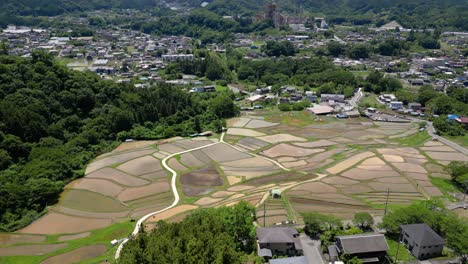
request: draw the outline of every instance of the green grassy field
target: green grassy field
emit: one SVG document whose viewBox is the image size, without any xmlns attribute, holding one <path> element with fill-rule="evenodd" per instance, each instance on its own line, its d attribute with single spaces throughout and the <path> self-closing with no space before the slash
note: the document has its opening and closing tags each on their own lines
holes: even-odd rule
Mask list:
<svg viewBox="0 0 468 264">
<path fill-rule="evenodd" d="M 398 139 L 396 140 L 402 145 L 403 145 L 411 147 L 416 147 L 421 146 L 425 143 L 424 142 L 430 139 L 430 135 L 426 132 L 428 131 L 424 131 L 422 132 L 417 132 L 417 133 L 410 136 Z"/>
<path fill-rule="evenodd" d="M 298 111 L 282 112 L 275 108 L 275 109 L 269 112 L 265 113 L 265 121 L 271 122 L 285 124 L 298 127 L 302 127 L 310 125 L 318 122 L 322 123 L 326 123 L 331 120 L 325 116 L 321 117 L 322 121 L 315 121 L 315 116 L 305 111 Z"/>
<path fill-rule="evenodd" d="M 398 252 L 398 260 L 403 261 L 408 261 L 415 260 L 415 257 L 411 255 L 411 253 L 405 248 L 404 244 L 400 244 L 400 246 Z M 398 245 L 397 241 L 392 239 L 392 238 L 387 237 L 387 241 L 389 246 L 389 249 L 387 253 L 388 257 L 394 260 L 395 258 Z"/>
<path fill-rule="evenodd" d="M 456 137 L 450 136 L 443 136 L 449 140 L 454 142 L 464 147 L 468 147 L 468 133 L 467 133 L 463 136 L 454 136 Z"/>
<path fill-rule="evenodd" d="M 99 257 L 81 262 L 79 263 L 99 263 L 105 260 L 112 260 L 115 253 L 116 247 L 111 247 L 110 240 L 123 238 L 130 234 L 135 224 L 128 221 L 116 224 L 115 224 L 105 228 L 93 231 L 89 237 L 85 238 L 67 241 L 68 247 L 46 255 L 40 256 L 16 256 L 0 257 L 0 263 L 5 264 L 36 264 L 50 257 L 65 253 L 79 248 L 85 246 L 102 244 L 107 246 L 106 254 Z M 46 242 L 40 243 L 34 243 L 37 244 L 44 244 L 59 243 L 58 238 L 61 235 L 55 235 L 51 236 L 48 236 Z"/>
<path fill-rule="evenodd" d="M 359 104 L 360 107 L 366 108 L 371 107 L 379 109 L 384 109 L 386 108 L 385 105 L 379 103 L 376 98 L 377 98 L 377 95 L 373 94 L 371 94 L 369 95 L 364 97 Z"/>
<path fill-rule="evenodd" d="M 455 183 L 452 180 L 448 179 L 441 178 L 435 177 L 430 177 L 431 183 L 435 186 L 443 193 L 445 197 L 451 201 L 456 201 L 456 199 L 449 193 L 454 193 L 462 191 L 463 190 L 459 190 Z"/>
</svg>

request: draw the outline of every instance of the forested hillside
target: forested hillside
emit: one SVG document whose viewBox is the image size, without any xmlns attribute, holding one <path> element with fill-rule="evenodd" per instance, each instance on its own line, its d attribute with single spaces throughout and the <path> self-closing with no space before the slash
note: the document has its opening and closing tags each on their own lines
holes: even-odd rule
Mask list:
<svg viewBox="0 0 468 264">
<path fill-rule="evenodd" d="M 151 234 L 141 234 L 135 239 L 126 244 L 118 261 L 119 264 L 129 263 L 149 263 L 171 264 L 176 263 L 232 263 L 230 264 L 241 263 L 256 258 L 248 255 L 255 251 L 255 229 L 253 223 L 254 207 L 243 201 L 233 207 L 222 207 L 215 209 L 205 209 L 195 211 L 180 223 L 169 223 L 161 221 Z"/>
<path fill-rule="evenodd" d="M 131 85 L 121 84 L 103 80 L 95 74 L 73 71 L 54 63 L 53 59 L 44 53 L 35 53 L 31 59 L 8 56 L 0 56 L 0 231 L 10 231 L 25 225 L 36 218 L 38 214 L 47 206 L 55 203 L 64 185 L 72 180 L 82 176 L 84 165 L 98 154 L 114 147 L 117 138 L 124 139 L 128 136 L 157 139 L 179 135 L 187 135 L 205 129 L 219 130 L 223 123 L 222 119 L 238 114 L 238 110 L 233 103 L 229 93 L 191 94 L 177 87 L 163 84 L 138 90 Z"/>
</svg>

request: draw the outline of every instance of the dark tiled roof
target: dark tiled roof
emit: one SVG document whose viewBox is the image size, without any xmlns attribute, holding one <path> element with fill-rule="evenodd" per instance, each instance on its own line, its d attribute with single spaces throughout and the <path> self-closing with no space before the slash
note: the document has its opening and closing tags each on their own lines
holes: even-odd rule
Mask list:
<svg viewBox="0 0 468 264">
<path fill-rule="evenodd" d="M 298 233 L 294 228 L 286 227 L 263 227 L 257 229 L 257 239 L 258 239 L 260 243 L 292 243 L 296 242 L 294 236 L 299 234 Z"/>
<path fill-rule="evenodd" d="M 416 242 L 419 246 L 423 246 L 442 245 L 444 244 L 444 240 L 434 231 L 426 224 L 425 223 L 421 223 L 421 224 L 402 225 L 401 228 L 404 232 L 408 234 L 410 238 Z"/>
<path fill-rule="evenodd" d="M 269 264 L 308 264 L 306 257 L 302 256 L 298 256 L 300 257 L 293 257 L 285 258 L 273 259 L 269 260 Z"/>
<path fill-rule="evenodd" d="M 389 248 L 386 240 L 384 235 L 378 234 L 359 234 L 361 235 L 338 236 L 337 239 L 340 240 L 343 253 L 348 254 L 364 253 L 373 252 L 387 251 Z"/>
</svg>

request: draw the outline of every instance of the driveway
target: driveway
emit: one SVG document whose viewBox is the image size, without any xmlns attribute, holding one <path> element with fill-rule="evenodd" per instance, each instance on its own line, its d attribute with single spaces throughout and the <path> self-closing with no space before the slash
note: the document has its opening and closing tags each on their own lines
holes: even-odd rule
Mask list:
<svg viewBox="0 0 468 264">
<path fill-rule="evenodd" d="M 310 237 L 303 233 L 300 233 L 300 238 L 304 254 L 309 264 L 322 264 L 326 263 L 323 260 L 319 250 L 320 250 L 320 240 L 312 240 Z"/>
</svg>

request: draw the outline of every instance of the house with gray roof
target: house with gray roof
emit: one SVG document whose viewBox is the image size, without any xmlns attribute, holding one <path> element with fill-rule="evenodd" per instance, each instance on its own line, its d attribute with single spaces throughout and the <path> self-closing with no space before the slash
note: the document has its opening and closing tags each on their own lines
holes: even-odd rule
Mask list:
<svg viewBox="0 0 468 264">
<path fill-rule="evenodd" d="M 380 234 L 361 234 L 357 235 L 338 236 L 335 244 L 337 250 L 340 255 L 346 254 L 352 257 L 356 256 L 364 263 L 380 263 L 385 257 L 386 253 L 389 248 L 386 240 L 384 235 Z"/>
<path fill-rule="evenodd" d="M 402 234 L 402 238 L 403 242 L 408 249 L 416 258 L 421 259 L 426 259 L 436 257 L 442 253 L 443 247 L 445 243 L 443 239 L 425 223 L 417 224 L 402 225 L 401 228 Z"/>
<path fill-rule="evenodd" d="M 273 256 L 295 256 L 302 255 L 302 246 L 299 238 L 299 234 L 296 229 L 289 227 L 262 227 L 257 229 L 257 237 L 258 255 L 263 257 L 270 258 Z"/>
</svg>

